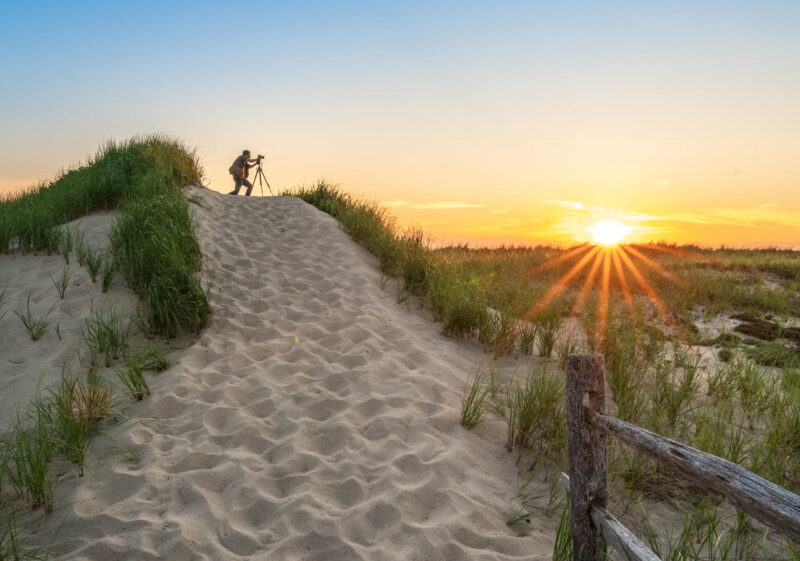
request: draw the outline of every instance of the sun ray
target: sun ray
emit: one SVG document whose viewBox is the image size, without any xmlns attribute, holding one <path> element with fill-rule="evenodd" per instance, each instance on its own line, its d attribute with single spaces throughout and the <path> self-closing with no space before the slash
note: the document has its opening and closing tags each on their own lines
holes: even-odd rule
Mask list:
<svg viewBox="0 0 800 561">
<path fill-rule="evenodd" d="M 634 304 L 628 284 L 626 275 L 621 262 L 618 252 L 613 252 L 612 255 L 614 265 L 620 284 L 621 289 L 631 316 L 635 325 L 636 321 L 636 314 Z"/>
<path fill-rule="evenodd" d="M 611 251 L 618 251 L 617 247 L 603 253 L 603 269 L 600 306 L 599 315 L 598 338 L 601 342 L 605 340 L 609 300 L 610 265 L 610 255 Z"/>
<path fill-rule="evenodd" d="M 625 265 L 627 266 L 642 289 L 646 294 L 653 304 L 657 311 L 664 321 L 669 323 L 669 315 L 650 284 L 644 277 L 630 258 L 626 253 L 621 251 L 619 254 Z"/>
<path fill-rule="evenodd" d="M 602 262 L 601 255 L 598 253 L 594 260 L 591 268 L 585 280 L 575 304 L 573 307 L 573 313 L 578 314 L 582 311 L 585 300 Z"/>
<path fill-rule="evenodd" d="M 586 244 L 584 244 L 570 249 L 560 256 L 554 259 L 548 261 L 532 269 L 528 274 L 531 275 L 550 269 L 563 262 L 568 260 L 581 252 L 590 250 L 593 246 Z"/>
<path fill-rule="evenodd" d="M 652 244 L 634 244 L 639 248 L 643 250 L 650 250 L 659 252 L 700 262 L 708 260 L 708 258 L 700 254 L 666 246 L 650 243 Z"/>
<path fill-rule="evenodd" d="M 529 309 L 525 316 L 526 321 L 534 318 L 556 297 L 560 294 L 569 283 L 586 265 L 593 256 L 598 253 L 600 249 L 598 246 L 595 246 L 587 253 L 564 275 L 548 291 L 542 298 Z"/>
<path fill-rule="evenodd" d="M 678 278 L 656 262 L 642 253 L 642 252 L 631 246 L 621 246 L 621 250 L 629 252 L 648 265 L 662 275 L 676 283 L 681 284 L 681 282 Z"/>
</svg>

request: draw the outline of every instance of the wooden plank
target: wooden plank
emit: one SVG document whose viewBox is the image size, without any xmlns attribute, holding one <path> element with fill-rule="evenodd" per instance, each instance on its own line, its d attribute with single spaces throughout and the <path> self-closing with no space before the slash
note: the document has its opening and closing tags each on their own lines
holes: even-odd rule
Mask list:
<svg viewBox="0 0 800 561">
<path fill-rule="evenodd" d="M 595 525 L 600 528 L 606 541 L 628 561 L 662 561 L 659 557 L 643 543 L 625 526 L 606 509 L 591 503 L 590 516 Z M 566 474 L 562 473 L 559 480 L 559 486 L 565 493 L 570 494 L 570 479 Z"/>
<path fill-rule="evenodd" d="M 598 414 L 605 414 L 604 381 L 604 371 L 602 355 L 584 355 L 568 355 L 566 362 L 566 416 L 568 436 L 568 451 L 570 471 L 572 481 L 570 497 L 573 537 L 573 561 L 599 561 L 604 558 L 605 543 L 590 519 L 590 501 L 604 507 L 607 499 L 606 435 L 590 422 L 584 410 L 584 397 L 588 394 L 588 407 Z"/>
<path fill-rule="evenodd" d="M 631 447 L 658 461 L 691 483 L 724 496 L 734 505 L 754 518 L 775 529 L 800 544 L 800 497 L 766 480 L 736 464 L 651 432 L 613 417 L 586 410 L 593 425 L 614 436 Z"/>
</svg>

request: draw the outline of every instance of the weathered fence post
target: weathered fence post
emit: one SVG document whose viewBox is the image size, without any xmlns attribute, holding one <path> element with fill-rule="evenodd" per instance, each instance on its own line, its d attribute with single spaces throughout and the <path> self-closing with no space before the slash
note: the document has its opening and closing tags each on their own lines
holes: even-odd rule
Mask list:
<svg viewBox="0 0 800 561">
<path fill-rule="evenodd" d="M 596 354 L 568 355 L 566 362 L 566 414 L 570 479 L 570 492 L 573 538 L 573 561 L 599 561 L 603 558 L 605 547 L 603 538 L 590 519 L 590 502 L 602 507 L 606 506 L 607 490 L 606 436 L 599 428 L 592 425 L 584 411 L 584 405 L 597 413 L 604 414 L 604 364 L 602 355 Z M 588 393 L 588 404 L 584 401 Z"/>
</svg>

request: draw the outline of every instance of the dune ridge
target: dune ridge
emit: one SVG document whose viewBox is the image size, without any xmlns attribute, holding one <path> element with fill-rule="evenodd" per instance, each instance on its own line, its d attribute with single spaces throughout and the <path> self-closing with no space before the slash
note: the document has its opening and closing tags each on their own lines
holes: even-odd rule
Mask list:
<svg viewBox="0 0 800 561">
<path fill-rule="evenodd" d="M 459 399 L 467 378 L 486 357 L 474 346 L 440 336 L 437 324 L 398 305 L 392 290 L 381 290 L 376 260 L 340 230 L 335 220 L 296 198 L 233 198 L 195 187 L 189 193 L 202 202 L 195 209 L 204 262 L 204 281 L 210 292 L 212 317 L 195 345 L 172 354 L 173 368 L 151 380 L 152 397 L 125 410 L 132 422 L 110 428 L 93 446 L 95 468 L 75 485 L 59 484 L 56 493 L 56 511 L 41 532 L 59 557 L 73 559 L 287 559 L 328 560 L 549 559 L 553 541 L 535 525 L 523 525 L 522 530 L 505 525 L 517 475 L 511 458 L 503 452 L 502 442 L 489 442 L 459 425 Z M 112 457 L 105 449 L 130 450 Z"/>
</svg>

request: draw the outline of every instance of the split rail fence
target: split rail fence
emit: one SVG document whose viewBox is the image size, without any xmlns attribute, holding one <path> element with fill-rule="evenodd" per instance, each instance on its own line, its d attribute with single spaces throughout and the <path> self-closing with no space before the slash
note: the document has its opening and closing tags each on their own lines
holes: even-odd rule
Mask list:
<svg viewBox="0 0 800 561">
<path fill-rule="evenodd" d="M 570 477 L 561 474 L 560 486 L 570 496 L 573 538 L 573 561 L 599 561 L 604 558 L 606 542 L 616 549 L 624 559 L 632 561 L 655 561 L 660 559 L 607 510 L 607 479 L 606 442 L 609 435 L 664 465 L 689 482 L 723 496 L 737 508 L 800 544 L 800 497 L 760 477 L 736 464 L 659 435 L 606 414 L 604 364 L 602 354 L 569 355 L 566 362 L 566 412 Z"/>
</svg>

